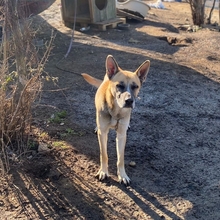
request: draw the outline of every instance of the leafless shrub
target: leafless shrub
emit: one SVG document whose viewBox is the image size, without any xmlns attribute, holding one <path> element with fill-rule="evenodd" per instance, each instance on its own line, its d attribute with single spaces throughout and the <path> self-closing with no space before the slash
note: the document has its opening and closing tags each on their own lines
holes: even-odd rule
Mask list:
<svg viewBox="0 0 220 220">
<path fill-rule="evenodd" d="M 43 70 L 48 58 L 51 48 L 53 37 L 52 37 L 42 58 L 39 58 L 37 49 L 33 43 L 34 33 L 30 27 L 30 20 L 22 16 L 22 14 L 18 4 L 19 0 L 0 0 L 1 10 L 0 12 L 2 24 L 2 38 L 0 55 L 1 57 L 0 63 L 1 67 L 0 72 L 0 170 L 3 174 L 9 170 L 9 159 L 11 152 L 18 154 L 16 155 L 23 154 L 27 149 L 32 116 L 31 112 L 33 104 L 41 91 L 42 85 L 42 76 Z"/>
</svg>

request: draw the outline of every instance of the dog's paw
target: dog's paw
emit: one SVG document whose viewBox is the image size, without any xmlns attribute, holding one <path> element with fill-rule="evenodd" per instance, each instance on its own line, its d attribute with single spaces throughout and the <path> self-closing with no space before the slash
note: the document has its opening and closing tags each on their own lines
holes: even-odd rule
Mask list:
<svg viewBox="0 0 220 220">
<path fill-rule="evenodd" d="M 97 178 L 101 181 L 105 179 L 109 176 L 108 172 L 106 172 L 101 169 L 100 169 L 96 175 Z"/>
<path fill-rule="evenodd" d="M 126 174 L 126 173 L 123 175 L 118 175 L 119 182 L 122 183 L 127 186 L 130 185 L 130 181 L 131 183 L 130 179 Z"/>
</svg>

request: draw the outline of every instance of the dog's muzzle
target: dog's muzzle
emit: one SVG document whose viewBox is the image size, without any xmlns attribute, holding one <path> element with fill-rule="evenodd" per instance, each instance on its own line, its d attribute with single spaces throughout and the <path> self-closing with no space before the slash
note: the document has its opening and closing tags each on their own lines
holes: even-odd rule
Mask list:
<svg viewBox="0 0 220 220">
<path fill-rule="evenodd" d="M 125 100 L 125 104 L 124 107 L 127 108 L 134 108 L 134 100 L 131 98 Z"/>
<path fill-rule="evenodd" d="M 117 102 L 120 108 L 134 108 L 135 106 L 135 99 L 134 97 L 130 92 L 126 91 L 122 93 L 119 92 L 116 97 L 117 97 L 116 100 L 117 98 Z"/>
</svg>

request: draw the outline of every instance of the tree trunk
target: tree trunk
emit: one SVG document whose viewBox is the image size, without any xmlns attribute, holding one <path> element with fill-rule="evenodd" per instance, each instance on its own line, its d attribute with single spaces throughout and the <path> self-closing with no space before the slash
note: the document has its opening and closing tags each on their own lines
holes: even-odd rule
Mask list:
<svg viewBox="0 0 220 220">
<path fill-rule="evenodd" d="M 195 25 L 202 26 L 200 25 L 204 24 L 204 15 L 205 1 L 207 0 L 189 0 L 192 13 L 193 24 Z"/>
</svg>

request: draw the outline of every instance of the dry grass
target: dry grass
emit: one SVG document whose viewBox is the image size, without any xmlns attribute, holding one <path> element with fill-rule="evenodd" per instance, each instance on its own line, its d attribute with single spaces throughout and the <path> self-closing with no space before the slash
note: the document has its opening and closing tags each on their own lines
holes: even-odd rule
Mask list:
<svg viewBox="0 0 220 220">
<path fill-rule="evenodd" d="M 51 40 L 48 44 L 43 57 L 39 57 L 37 49 L 33 42 L 35 35 L 34 31 L 30 27 L 30 19 L 22 17 L 21 11 L 17 5 L 17 1 L 13 0 L 6 1 L 2 0 L 0 3 L 3 6 L 1 12 L 3 27 L 1 47 L 1 59 L 0 63 L 1 67 L 0 72 L 0 127 L 0 168 L 3 174 L 9 170 L 9 158 L 12 153 L 17 155 L 24 154 L 28 147 L 28 140 L 31 129 L 30 125 L 31 125 L 32 114 L 31 113 L 33 105 L 41 90 L 42 86 L 42 74 L 50 52 L 53 38 L 51 36 Z"/>
</svg>

